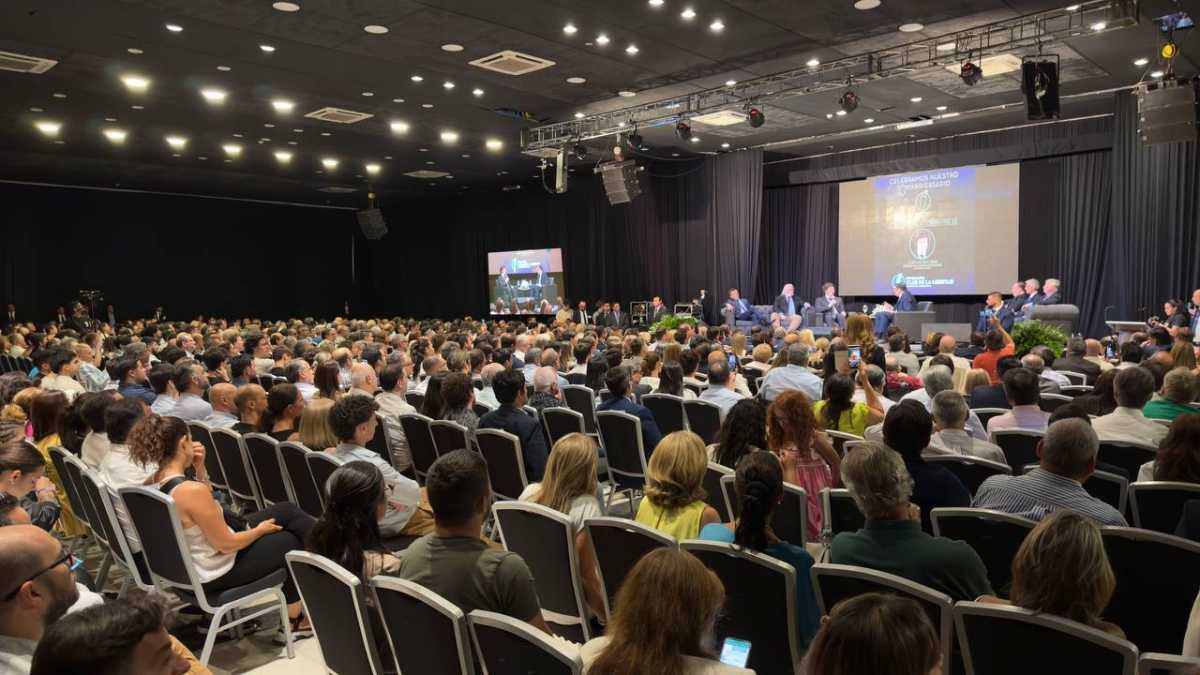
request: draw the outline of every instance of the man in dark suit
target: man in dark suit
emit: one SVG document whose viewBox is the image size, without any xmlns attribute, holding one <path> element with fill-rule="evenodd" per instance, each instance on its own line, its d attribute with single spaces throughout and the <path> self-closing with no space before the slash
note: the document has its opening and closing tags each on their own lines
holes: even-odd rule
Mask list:
<svg viewBox="0 0 1200 675">
<path fill-rule="evenodd" d="M 648 310 L 647 319 L 648 323 L 652 325 L 663 319 L 669 314 L 660 296 L 655 296 L 652 300 L 651 304 Z"/>
<path fill-rule="evenodd" d="M 596 326 L 605 327 L 610 327 L 611 325 L 610 321 L 611 307 L 610 303 L 602 301 L 597 301 L 597 305 L 598 309 L 592 317 L 593 322 Z"/>
<path fill-rule="evenodd" d="M 61 328 L 65 327 L 68 321 L 68 317 L 63 306 L 56 307 L 56 313 L 54 319 L 57 325 Z"/>
<path fill-rule="evenodd" d="M 1038 304 L 1045 305 L 1053 305 L 1062 303 L 1061 296 L 1059 290 L 1060 283 L 1058 279 L 1052 278 L 1047 278 L 1044 283 L 1043 290 L 1044 293 Z"/>
<path fill-rule="evenodd" d="M 6 308 L 4 323 L 5 327 L 11 327 L 16 325 L 17 321 L 17 316 L 15 306 L 16 305 L 9 303 Z"/>
<path fill-rule="evenodd" d="M 836 295 L 836 286 L 830 282 L 826 282 L 822 287 L 823 294 L 815 299 L 813 306 L 815 314 L 823 326 L 845 328 L 846 318 L 846 312 L 842 299 Z"/>
<path fill-rule="evenodd" d="M 1005 301 L 1005 305 L 1014 316 L 1023 306 L 1028 299 L 1025 288 L 1025 282 L 1019 281 L 1013 284 L 1010 290 L 1012 296 L 1009 300 Z"/>
<path fill-rule="evenodd" d="M 1092 385 L 1102 372 L 1100 365 L 1085 358 L 1087 353 L 1085 340 L 1081 337 L 1073 337 L 1068 340 L 1064 356 L 1055 359 L 1051 368 L 1056 371 L 1069 371 L 1083 374 L 1086 378 L 1086 384 Z"/>
<path fill-rule="evenodd" d="M 617 329 L 624 329 L 630 327 L 630 320 L 628 314 L 622 311 L 619 301 L 612 304 L 612 308 L 609 314 L 610 326 Z"/>
<path fill-rule="evenodd" d="M 641 429 L 643 444 L 643 449 L 647 458 L 651 455 L 654 449 L 662 439 L 662 434 L 652 413 L 645 407 L 634 402 L 630 397 L 631 385 L 631 371 L 626 365 L 608 369 L 605 380 L 606 386 L 612 395 L 608 400 L 597 406 L 597 411 L 619 411 L 638 417 L 641 422 Z"/>
<path fill-rule="evenodd" d="M 1001 381 L 997 383 L 975 387 L 968 398 L 968 404 L 971 409 L 984 408 L 995 408 L 1012 409 Z M 1020 360 L 1013 356 L 1007 356 L 1000 359 L 997 363 L 996 368 L 999 379 L 1003 380 L 1003 375 L 1010 370 L 1021 367 Z"/>
<path fill-rule="evenodd" d="M 801 322 L 802 303 L 798 302 L 794 295 L 794 285 L 788 282 L 783 288 L 780 295 L 775 299 L 772 317 L 772 325 L 777 328 L 782 327 L 789 331 L 798 329 Z"/>
<path fill-rule="evenodd" d="M 539 301 L 543 296 L 544 288 L 552 283 L 552 281 L 548 274 L 546 274 L 540 264 L 535 264 L 532 271 L 536 274 L 533 284 L 534 290 Z"/>
<path fill-rule="evenodd" d="M 741 298 L 739 290 L 735 288 L 729 290 L 728 298 L 721 312 L 726 324 L 731 327 L 735 325 L 735 321 L 739 320 L 746 321 L 753 321 L 755 317 L 753 309 L 749 301 Z"/>
<path fill-rule="evenodd" d="M 990 326 L 991 317 L 996 316 L 1005 330 L 1010 332 L 1015 317 L 1002 298 L 1000 292 L 992 292 L 987 295 L 984 309 L 980 312 L 976 330 L 982 333 L 986 333 Z"/>
<path fill-rule="evenodd" d="M 576 310 L 572 312 L 572 321 L 578 324 L 589 325 L 592 318 L 587 309 L 587 302 L 584 300 L 580 300 Z"/>
<path fill-rule="evenodd" d="M 874 319 L 875 332 L 876 336 L 882 338 L 886 336 L 889 327 L 894 319 L 894 313 L 900 311 L 916 311 L 916 302 L 914 296 L 907 291 L 906 283 L 900 282 L 895 284 L 893 291 L 898 300 L 894 306 L 884 302 L 882 309 L 878 309 Z"/>
<path fill-rule="evenodd" d="M 525 413 L 523 407 L 527 401 L 526 378 L 520 370 L 507 369 L 495 374 L 492 381 L 492 388 L 501 407 L 483 415 L 479 420 L 478 429 L 499 429 L 514 435 L 518 438 L 523 456 L 526 474 L 529 481 L 540 481 L 543 476 L 549 453 L 541 426 L 537 419 Z"/>
<path fill-rule="evenodd" d="M 112 326 L 115 331 L 116 325 L 116 321 L 115 310 L 113 305 L 109 304 L 106 308 L 106 319 L 110 326 Z"/>
</svg>

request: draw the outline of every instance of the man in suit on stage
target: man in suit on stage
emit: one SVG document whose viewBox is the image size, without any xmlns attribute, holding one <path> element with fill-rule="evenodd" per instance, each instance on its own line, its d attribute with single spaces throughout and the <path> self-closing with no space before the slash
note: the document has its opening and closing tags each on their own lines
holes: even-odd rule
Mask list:
<svg viewBox="0 0 1200 675">
<path fill-rule="evenodd" d="M 829 281 L 822 285 L 823 294 L 817 297 L 813 305 L 815 314 L 824 326 L 831 327 L 838 327 L 844 329 L 846 324 L 846 312 L 842 299 L 836 295 L 836 286 Z"/>
<path fill-rule="evenodd" d="M 668 315 L 668 311 L 659 295 L 652 298 L 651 304 L 648 310 L 647 319 L 648 323 L 652 325 L 663 319 Z"/>
<path fill-rule="evenodd" d="M 1052 278 L 1047 278 L 1044 283 L 1043 290 L 1044 294 L 1038 304 L 1043 305 L 1050 305 L 1061 304 L 1062 300 L 1059 291 L 1060 283 L 1058 279 Z"/>
<path fill-rule="evenodd" d="M 1200 289 L 1196 289 L 1193 293 L 1191 300 L 1191 312 L 1190 325 L 1193 336 L 1193 341 L 1200 344 Z"/>
<path fill-rule="evenodd" d="M 54 320 L 57 326 L 61 328 L 67 327 L 68 317 L 63 306 L 56 307 L 56 311 Z"/>
<path fill-rule="evenodd" d="M 986 333 L 990 325 L 991 317 L 996 316 L 1000 321 L 1005 331 L 1010 331 L 1015 317 L 998 291 L 989 293 L 985 302 L 985 307 L 980 313 L 976 331 Z"/>
<path fill-rule="evenodd" d="M 612 303 L 612 308 L 609 314 L 610 327 L 622 330 L 630 326 L 630 319 L 627 313 L 624 313 L 621 309 L 620 302 Z"/>
<path fill-rule="evenodd" d="M 539 300 L 543 297 L 545 287 L 553 283 L 552 278 L 545 272 L 540 264 L 534 264 L 533 271 L 536 276 L 532 284 L 535 291 L 536 295 Z"/>
<path fill-rule="evenodd" d="M 731 327 L 735 325 L 735 321 L 739 320 L 746 321 L 753 321 L 755 318 L 754 312 L 750 302 L 740 297 L 740 291 L 736 288 L 732 288 L 729 292 L 728 298 L 721 312 L 726 324 Z"/>
<path fill-rule="evenodd" d="M 598 301 L 597 305 L 599 309 L 593 316 L 593 321 L 595 325 L 603 327 L 611 327 L 611 304 L 607 302 Z"/>
<path fill-rule="evenodd" d="M 772 316 L 772 325 L 776 328 L 782 327 L 789 331 L 798 329 L 801 322 L 802 305 L 797 300 L 794 295 L 794 285 L 788 282 L 783 288 L 780 295 L 775 299 Z"/>
<path fill-rule="evenodd" d="M 874 319 L 875 331 L 876 336 L 881 338 L 886 336 L 889 327 L 894 319 L 894 313 L 898 311 L 916 311 L 916 302 L 914 296 L 907 291 L 906 283 L 900 282 L 895 284 L 893 291 L 898 300 L 894 306 L 885 302 L 881 307 L 877 307 Z"/>
<path fill-rule="evenodd" d="M 1028 299 L 1028 295 L 1026 294 L 1025 283 L 1019 280 L 1013 284 L 1009 292 L 1014 296 L 1005 302 L 1006 306 L 1012 314 L 1018 313 Z"/>
<path fill-rule="evenodd" d="M 592 318 L 587 309 L 587 302 L 584 300 L 580 300 L 576 310 L 572 313 L 571 320 L 577 324 L 586 325 L 590 324 Z"/>
<path fill-rule="evenodd" d="M 15 305 L 11 303 L 7 305 L 4 320 L 4 325 L 6 328 L 10 328 L 16 325 L 17 321 L 17 315 Z"/>
</svg>

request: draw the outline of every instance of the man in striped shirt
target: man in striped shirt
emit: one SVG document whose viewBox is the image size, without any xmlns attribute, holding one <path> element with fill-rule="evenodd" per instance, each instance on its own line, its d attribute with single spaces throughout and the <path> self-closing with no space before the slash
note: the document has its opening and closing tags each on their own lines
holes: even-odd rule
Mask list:
<svg viewBox="0 0 1200 675">
<path fill-rule="evenodd" d="M 1050 425 L 1038 448 L 1040 466 L 1027 474 L 1019 476 L 998 475 L 985 480 L 978 490 L 971 506 L 999 511 L 1038 521 L 1048 514 L 1058 510 L 1070 510 L 1094 519 L 1099 525 L 1128 526 L 1125 518 L 1113 507 L 1087 493 L 1082 484 L 1094 472 L 1099 442 L 1096 433 L 1086 421 L 1078 419 L 1065 419 Z"/>
</svg>

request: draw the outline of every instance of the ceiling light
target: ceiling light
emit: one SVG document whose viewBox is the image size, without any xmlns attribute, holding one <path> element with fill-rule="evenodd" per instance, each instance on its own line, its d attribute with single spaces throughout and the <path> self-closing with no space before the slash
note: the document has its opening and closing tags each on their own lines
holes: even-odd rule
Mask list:
<svg viewBox="0 0 1200 675">
<path fill-rule="evenodd" d="M 329 132 L 322 132 L 319 134 L 323 137 L 327 137 L 331 136 L 331 133 Z"/>
<path fill-rule="evenodd" d="M 810 68 L 815 68 L 820 65 L 820 61 L 816 58 L 811 58 L 806 62 L 806 66 Z"/>
<path fill-rule="evenodd" d="M 825 119 L 831 119 L 835 116 L 834 115 L 833 113 L 826 113 L 825 117 L 827 118 Z"/>
<path fill-rule="evenodd" d="M 463 46 L 459 44 L 449 43 L 441 45 L 441 49 L 444 51 L 449 52 L 460 52 L 464 50 Z"/>
<path fill-rule="evenodd" d="M 874 123 L 874 119 L 872 118 L 866 118 L 862 121 L 866 124 L 870 124 Z"/>
<path fill-rule="evenodd" d="M 35 123 L 35 126 L 38 131 L 44 135 L 50 137 L 57 136 L 61 128 L 61 123 L 56 121 L 46 120 L 40 120 Z"/>
<path fill-rule="evenodd" d="M 940 52 L 945 52 L 954 51 L 956 48 L 956 42 L 947 42 L 945 43 L 941 43 L 936 45 L 936 50 Z"/>
<path fill-rule="evenodd" d="M 183 27 L 177 24 L 169 23 L 164 26 L 169 31 L 174 33 L 178 33 L 183 31 Z"/>
<path fill-rule="evenodd" d="M 209 104 L 218 105 L 222 105 L 225 101 L 227 97 L 227 92 L 223 90 L 215 88 L 207 88 L 201 90 L 201 95 Z"/>
<path fill-rule="evenodd" d="M 150 86 L 150 80 L 145 77 L 137 75 L 126 75 L 121 78 L 121 80 L 128 89 L 135 92 L 143 92 Z"/>
<path fill-rule="evenodd" d="M 139 105 L 131 105 L 131 109 L 136 110 L 143 110 L 145 106 Z"/>
<path fill-rule="evenodd" d="M 577 119 L 583 119 L 585 116 L 585 114 L 581 112 L 576 112 L 573 116 Z"/>
<path fill-rule="evenodd" d="M 401 104 L 405 102 L 405 99 L 401 98 L 395 98 L 391 100 L 395 103 Z"/>
<path fill-rule="evenodd" d="M 375 24 L 372 24 L 364 26 L 364 31 L 371 34 L 375 34 L 377 35 L 389 33 L 389 29 L 385 26 Z"/>
<path fill-rule="evenodd" d="M 625 121 L 622 121 L 618 122 L 618 127 L 622 127 L 621 128 L 625 127 L 627 123 Z"/>
<path fill-rule="evenodd" d="M 380 164 L 376 163 L 367 163 L 364 167 L 368 175 L 374 176 L 380 173 L 382 168 Z"/>
<path fill-rule="evenodd" d="M 691 142 L 696 143 L 700 142 L 700 137 L 696 136 L 692 136 L 690 139 Z"/>
<path fill-rule="evenodd" d="M 1080 7 L 1080 5 L 1076 4 L 1072 5 L 1070 5 L 1065 8 L 1065 11 L 1072 12 L 1077 11 Z"/>
<path fill-rule="evenodd" d="M 106 117 L 105 120 L 107 122 L 115 122 L 118 120 L 114 117 Z"/>
<path fill-rule="evenodd" d="M 454 89 L 455 85 L 452 81 L 445 81 L 443 84 L 443 88 L 449 91 L 450 90 Z"/>
<path fill-rule="evenodd" d="M 231 67 L 223 65 L 219 65 L 218 67 L 217 65 L 217 70 L 224 72 L 229 72 L 231 69 Z"/>
<path fill-rule="evenodd" d="M 419 83 L 423 81 L 423 77 L 420 75 L 415 75 L 417 74 L 410 76 L 410 80 L 415 83 Z"/>
<path fill-rule="evenodd" d="M 244 137 L 243 134 L 239 133 L 235 133 L 231 135 L 236 138 L 242 138 Z"/>
<path fill-rule="evenodd" d="M 720 32 L 724 30 L 725 24 L 719 19 L 712 21 L 709 27 L 711 32 Z"/>
<path fill-rule="evenodd" d="M 294 12 L 299 11 L 300 7 L 299 5 L 293 2 L 285 2 L 281 1 L 279 2 L 275 2 L 271 5 L 275 10 L 286 12 Z"/>
<path fill-rule="evenodd" d="M 52 97 L 60 99 L 64 99 L 68 97 L 65 93 L 57 92 L 52 94 Z"/>
<path fill-rule="evenodd" d="M 38 107 L 32 107 L 31 109 L 30 107 L 30 112 L 39 113 L 40 113 L 44 111 L 42 108 Z"/>
<path fill-rule="evenodd" d="M 573 84 L 582 84 L 586 82 L 586 78 L 575 76 L 573 76 L 566 79 L 567 82 Z"/>
<path fill-rule="evenodd" d="M 238 144 L 226 144 L 222 146 L 223 151 L 231 158 L 235 158 L 239 157 L 242 151 L 242 146 Z"/>
<path fill-rule="evenodd" d="M 924 26 L 923 24 L 913 22 L 900 25 L 897 29 L 901 32 L 915 32 L 923 30 Z"/>
<path fill-rule="evenodd" d="M 862 11 L 873 9 L 881 5 L 880 0 L 857 0 L 854 4 L 855 8 Z"/>
<path fill-rule="evenodd" d="M 1164 72 L 1160 70 L 1155 70 L 1150 73 L 1151 78 L 1161 78 L 1164 76 Z"/>
<path fill-rule="evenodd" d="M 477 87 L 472 90 L 472 94 L 476 97 L 482 97 L 485 93 L 483 89 Z"/>
<path fill-rule="evenodd" d="M 272 99 L 271 104 L 276 112 L 286 114 L 292 112 L 295 105 L 293 101 L 285 99 Z"/>
<path fill-rule="evenodd" d="M 295 128 L 291 130 L 295 133 L 303 133 L 304 130 L 301 128 Z"/>
<path fill-rule="evenodd" d="M 1100 31 L 1104 30 L 1108 25 L 1104 22 L 1098 22 L 1091 24 L 1090 29 L 1093 31 Z"/>
<path fill-rule="evenodd" d="M 262 52 L 269 54 L 274 52 L 277 50 L 274 46 L 267 44 L 260 44 L 259 47 Z"/>
<path fill-rule="evenodd" d="M 840 110 L 836 112 L 837 117 L 838 116 L 844 116 L 848 114 L 846 110 Z"/>
<path fill-rule="evenodd" d="M 440 133 L 440 138 L 443 143 L 452 144 L 457 143 L 459 139 L 459 133 L 452 131 L 444 131 Z"/>
<path fill-rule="evenodd" d="M 919 96 L 915 97 L 910 98 L 911 103 L 917 103 L 922 102 L 923 98 Z"/>
<path fill-rule="evenodd" d="M 936 110 L 940 112 L 946 110 L 948 106 L 944 105 L 940 105 L 936 107 Z"/>
<path fill-rule="evenodd" d="M 726 142 L 723 142 L 720 147 L 724 149 L 728 149 L 730 147 L 730 143 Z"/>
<path fill-rule="evenodd" d="M 406 122 L 398 120 L 392 120 L 389 125 L 392 133 L 399 134 L 404 134 L 408 132 L 410 128 L 409 124 Z"/>
<path fill-rule="evenodd" d="M 339 159 L 328 157 L 321 159 L 321 163 L 325 169 L 331 170 L 336 169 L 339 163 Z"/>
<path fill-rule="evenodd" d="M 696 14 L 695 10 L 691 7 L 687 7 L 681 12 L 680 16 L 685 20 L 691 20 L 695 18 Z"/>
<path fill-rule="evenodd" d="M 270 123 L 265 123 L 262 125 L 266 128 L 274 128 L 275 126 L 274 124 Z"/>
<path fill-rule="evenodd" d="M 572 23 L 568 23 L 564 25 L 562 30 L 564 34 L 570 35 L 574 35 L 578 30 L 576 26 Z"/>
<path fill-rule="evenodd" d="M 728 80 L 723 84 L 728 87 L 732 87 L 736 85 L 738 81 L 730 79 L 732 80 Z"/>
<path fill-rule="evenodd" d="M 106 139 L 115 144 L 123 144 L 127 137 L 127 133 L 124 129 L 109 128 L 102 131 Z"/>
<path fill-rule="evenodd" d="M 140 55 L 144 53 L 142 49 L 136 48 L 129 48 L 128 47 L 127 52 L 134 55 Z"/>
<path fill-rule="evenodd" d="M 627 90 L 622 90 L 617 93 L 621 97 L 625 97 L 627 98 L 636 96 L 635 92 Z"/>
<path fill-rule="evenodd" d="M 423 105 L 422 103 L 422 108 L 429 109 L 433 108 L 434 106 L 433 104 L 429 103 L 424 103 Z"/>
<path fill-rule="evenodd" d="M 185 137 L 172 135 L 165 138 L 168 145 L 175 150 L 182 150 L 186 145 L 189 140 Z"/>
<path fill-rule="evenodd" d="M 664 0 L 648 0 L 648 4 L 652 7 L 656 8 L 660 7 L 664 4 Z"/>
<path fill-rule="evenodd" d="M 370 91 L 364 91 L 360 93 L 362 94 L 361 95 L 365 97 L 370 97 L 374 96 L 374 93 Z"/>
<path fill-rule="evenodd" d="M 596 37 L 595 42 L 598 45 L 603 47 L 610 43 L 610 38 L 605 34 L 601 33 Z"/>
<path fill-rule="evenodd" d="M 630 55 L 636 55 L 640 51 L 638 47 L 634 44 L 630 44 L 625 50 L 626 53 Z"/>
</svg>

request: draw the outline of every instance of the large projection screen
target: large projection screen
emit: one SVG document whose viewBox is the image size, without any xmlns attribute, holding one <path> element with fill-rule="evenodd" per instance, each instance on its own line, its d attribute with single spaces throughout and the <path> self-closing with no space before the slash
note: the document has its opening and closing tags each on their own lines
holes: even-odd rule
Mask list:
<svg viewBox="0 0 1200 675">
<path fill-rule="evenodd" d="M 493 315 L 514 314 L 554 314 L 562 305 L 565 292 L 565 277 L 562 264 L 562 250 L 558 248 L 491 252 L 487 254 L 489 289 L 489 313 Z"/>
</svg>

